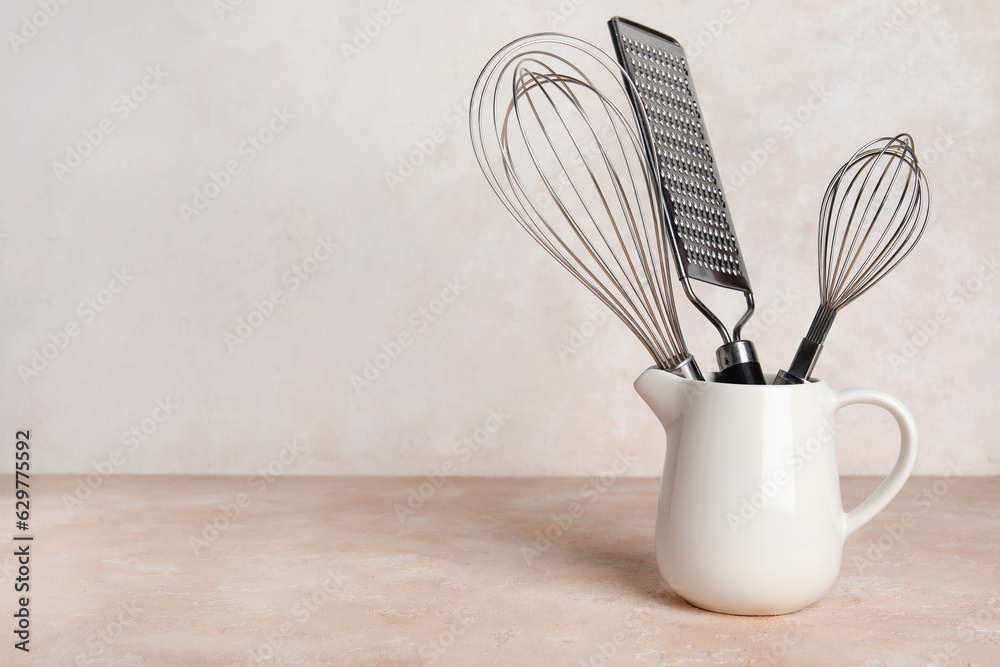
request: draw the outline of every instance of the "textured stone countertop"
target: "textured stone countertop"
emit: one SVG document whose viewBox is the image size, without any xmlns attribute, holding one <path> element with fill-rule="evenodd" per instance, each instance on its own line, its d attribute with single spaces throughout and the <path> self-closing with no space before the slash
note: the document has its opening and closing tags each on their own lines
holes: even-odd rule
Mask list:
<svg viewBox="0 0 1000 667">
<path fill-rule="evenodd" d="M 824 599 L 802 611 L 782 617 L 733 617 L 698 610 L 662 588 L 652 548 L 658 479 L 619 479 L 609 486 L 597 480 L 554 478 L 451 478 L 435 489 L 425 478 L 333 478 L 155 477 L 114 475 L 87 494 L 78 477 L 40 476 L 31 479 L 31 654 L 13 649 L 16 563 L 11 545 L 0 559 L 0 607 L 7 619 L 0 665 L 410 665 L 722 665 L 1000 665 L 1000 478 L 913 478 L 884 513 L 848 539 L 838 582 Z M 559 512 L 599 488 L 593 502 L 547 548 L 528 551 Z M 844 503 L 850 508 L 878 484 L 875 478 L 848 478 L 843 481 Z M 14 511 L 12 480 L 5 475 L 0 492 Z M 407 513 L 410 493 L 428 496 Z M 904 511 L 916 518 L 900 531 Z M 11 530 L 3 530 L 0 538 L 13 546 Z"/>
</svg>

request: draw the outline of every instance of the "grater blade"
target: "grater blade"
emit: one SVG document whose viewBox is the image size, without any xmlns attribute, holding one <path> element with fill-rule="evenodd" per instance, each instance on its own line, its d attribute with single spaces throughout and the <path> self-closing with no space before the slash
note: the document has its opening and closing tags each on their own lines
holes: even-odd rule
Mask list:
<svg viewBox="0 0 1000 667">
<path fill-rule="evenodd" d="M 617 58 L 634 84 L 638 99 L 632 104 L 641 107 L 648 128 L 647 137 L 652 145 L 646 146 L 658 174 L 667 211 L 666 220 L 681 279 L 687 277 L 719 286 L 751 293 L 751 288 L 714 157 L 695 92 L 684 50 L 676 40 L 632 21 L 616 17 L 609 21 Z"/>
</svg>

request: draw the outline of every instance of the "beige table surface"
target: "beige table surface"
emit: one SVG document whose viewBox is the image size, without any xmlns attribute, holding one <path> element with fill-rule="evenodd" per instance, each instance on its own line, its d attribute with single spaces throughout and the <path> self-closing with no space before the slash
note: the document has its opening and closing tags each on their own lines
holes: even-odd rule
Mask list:
<svg viewBox="0 0 1000 667">
<path fill-rule="evenodd" d="M 437 490 L 422 478 L 285 478 L 110 476 L 87 495 L 78 477 L 45 476 L 32 479 L 31 654 L 13 650 L 13 546 L 0 557 L 0 603 L 5 617 L 0 665 L 410 665 L 725 665 L 1000 665 L 1000 478 L 913 478 L 889 508 L 848 540 L 839 581 L 824 599 L 801 612 L 781 617 L 733 617 L 697 610 L 662 588 L 652 550 L 658 480 L 621 478 L 606 486 L 595 480 L 556 478 L 451 478 Z M 545 550 L 526 551 L 571 503 L 584 500 L 585 511 Z M 842 486 L 846 506 L 852 507 L 878 483 L 874 478 L 847 478 Z M 4 475 L 0 497 L 10 499 L 11 521 L 0 537 L 12 546 L 13 482 Z M 411 492 L 429 497 L 411 514 L 403 512 Z M 904 512 L 914 519 L 900 530 Z"/>
</svg>

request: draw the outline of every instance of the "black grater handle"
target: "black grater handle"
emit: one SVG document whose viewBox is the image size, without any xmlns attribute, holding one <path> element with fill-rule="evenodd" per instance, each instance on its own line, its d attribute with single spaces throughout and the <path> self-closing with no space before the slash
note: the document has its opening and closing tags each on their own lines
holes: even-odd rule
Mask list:
<svg viewBox="0 0 1000 667">
<path fill-rule="evenodd" d="M 764 385 L 766 382 L 752 342 L 743 340 L 738 340 L 733 342 L 725 344 L 718 349 L 716 354 L 720 369 L 716 377 L 717 382 L 732 384 L 743 384 Z"/>
<path fill-rule="evenodd" d="M 755 361 L 729 367 L 717 374 L 716 381 L 721 383 L 734 384 L 761 385 L 766 384 L 760 364 Z"/>
</svg>

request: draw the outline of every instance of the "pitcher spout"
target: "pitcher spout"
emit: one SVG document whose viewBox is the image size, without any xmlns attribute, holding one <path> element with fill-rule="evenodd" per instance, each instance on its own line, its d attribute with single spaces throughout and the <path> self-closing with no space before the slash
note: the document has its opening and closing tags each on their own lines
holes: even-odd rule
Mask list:
<svg viewBox="0 0 1000 667">
<path fill-rule="evenodd" d="M 655 367 L 651 367 L 642 373 L 634 383 L 634 387 L 639 395 L 650 408 L 666 430 L 681 416 L 692 397 L 692 393 L 698 391 L 698 385 L 703 384 L 682 378 L 670 372 Z"/>
</svg>

